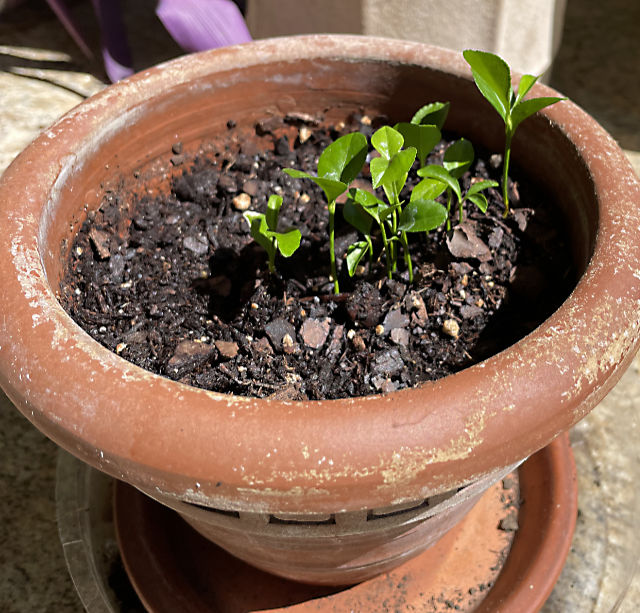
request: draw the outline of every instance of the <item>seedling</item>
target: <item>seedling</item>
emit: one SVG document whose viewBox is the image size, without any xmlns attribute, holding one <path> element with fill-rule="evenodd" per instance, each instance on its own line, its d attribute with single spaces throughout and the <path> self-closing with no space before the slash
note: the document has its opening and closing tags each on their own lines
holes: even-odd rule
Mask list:
<svg viewBox="0 0 640 613">
<path fill-rule="evenodd" d="M 360 261 L 368 253 L 371 257 L 373 250 L 371 235 L 371 228 L 374 220 L 379 228 L 386 259 L 388 277 L 391 278 L 397 266 L 397 245 L 401 244 L 410 282 L 414 280 L 407 236 L 410 232 L 430 231 L 443 223 L 447 215 L 443 206 L 432 199 L 412 198 L 406 207 L 400 196 L 418 152 L 417 147 L 409 146 L 403 149 L 406 140 L 399 131 L 389 126 L 383 126 L 372 135 L 371 143 L 380 156 L 372 159 L 370 165 L 373 189 L 382 187 L 386 197 L 386 203 L 364 189 L 352 189 L 344 209 L 344 218 L 364 235 L 365 240 L 356 242 L 347 249 L 347 263 L 349 274 L 353 275 Z M 415 126 L 431 128 L 436 126 Z"/>
<path fill-rule="evenodd" d="M 474 150 L 472 144 L 467 140 L 462 138 L 450 145 L 444 154 L 443 166 L 431 165 L 419 169 L 417 174 L 425 179 L 416 185 L 412 193 L 412 198 L 429 198 L 434 199 L 446 190 L 447 202 L 446 208 L 447 214 L 446 226 L 448 232 L 451 228 L 451 223 L 453 196 L 457 198 L 459 222 L 463 222 L 463 210 L 462 206 L 465 200 L 472 201 L 484 214 L 488 207 L 486 196 L 480 192 L 491 187 L 497 187 L 499 183 L 489 180 L 477 181 L 471 185 L 468 191 L 463 195 L 459 180 L 468 169 L 474 160 Z"/>
<path fill-rule="evenodd" d="M 488 52 L 472 50 L 464 50 L 463 56 L 471 68 L 474 80 L 479 90 L 499 114 L 505 125 L 505 148 L 503 164 L 502 192 L 505 205 L 504 218 L 509 212 L 508 187 L 507 183 L 511 151 L 511 142 L 516 129 L 522 121 L 542 109 L 566 98 L 558 97 L 544 97 L 523 99 L 540 77 L 526 74 L 521 77 L 516 95 L 511 84 L 511 75 L 509 67 L 500 57 Z"/>
<path fill-rule="evenodd" d="M 282 197 L 274 194 L 269 197 L 266 214 L 247 210 L 243 215 L 249 224 L 251 234 L 254 240 L 264 248 L 267 253 L 269 270 L 272 274 L 275 273 L 275 258 L 278 251 L 283 257 L 290 257 L 300 247 L 301 233 L 298 229 L 290 228 L 283 232 L 278 232 L 277 229 L 280 209 L 283 201 Z"/>
<path fill-rule="evenodd" d="M 340 294 L 335 255 L 335 219 L 336 199 L 345 192 L 361 170 L 365 162 L 367 154 L 367 139 L 362 133 L 350 133 L 342 136 L 325 148 L 319 159 L 317 168 L 318 176 L 313 176 L 305 172 L 294 169 L 284 169 L 285 173 L 294 178 L 304 178 L 312 180 L 324 191 L 327 201 L 329 216 L 329 246 L 331 275 L 333 279 L 335 294 Z"/>
</svg>

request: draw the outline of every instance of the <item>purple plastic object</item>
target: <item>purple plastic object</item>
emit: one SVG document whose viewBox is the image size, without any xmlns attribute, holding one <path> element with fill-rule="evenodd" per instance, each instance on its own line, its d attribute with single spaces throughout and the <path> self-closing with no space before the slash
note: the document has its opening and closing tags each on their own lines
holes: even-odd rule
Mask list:
<svg viewBox="0 0 640 613">
<path fill-rule="evenodd" d="M 231 0 L 159 0 L 156 10 L 157 15 L 169 33 L 179 45 L 189 52 L 198 51 L 250 41 L 251 37 L 241 12 L 236 4 Z M 133 61 L 128 43 L 126 29 L 123 21 L 120 0 L 92 0 L 93 5 L 101 31 L 102 53 L 106 72 L 110 80 L 114 82 L 133 74 Z M 87 39 L 77 26 L 64 0 L 47 0 L 48 4 L 83 53 L 88 57 L 93 57 Z"/>
<path fill-rule="evenodd" d="M 116 82 L 134 73 L 133 63 L 127 39 L 126 29 L 123 21 L 120 0 L 92 0 L 92 2 L 101 31 L 102 54 L 106 72 L 112 82 Z"/>
<path fill-rule="evenodd" d="M 230 0 L 160 0 L 156 10 L 157 15 L 176 42 L 187 51 L 192 52 L 251 41 L 251 36 L 241 13 L 236 4 Z"/>
</svg>

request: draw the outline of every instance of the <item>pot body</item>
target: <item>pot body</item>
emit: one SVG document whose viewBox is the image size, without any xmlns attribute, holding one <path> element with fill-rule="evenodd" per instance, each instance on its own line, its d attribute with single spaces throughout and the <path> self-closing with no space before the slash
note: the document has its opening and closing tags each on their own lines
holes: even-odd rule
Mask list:
<svg viewBox="0 0 640 613">
<path fill-rule="evenodd" d="M 323 528 L 334 542 L 349 532 L 339 531 L 364 509 L 407 508 L 416 512 L 400 529 L 390 528 L 392 538 L 418 530 L 413 522 L 425 500 L 498 476 L 546 444 L 589 412 L 618 380 L 637 349 L 640 323 L 640 188 L 631 167 L 615 143 L 594 120 L 570 102 L 559 103 L 521 124 L 514 143 L 513 161 L 546 187 L 567 216 L 575 264 L 583 276 L 567 301 L 535 331 L 502 353 L 450 377 L 412 389 L 374 397 L 305 403 L 232 397 L 192 388 L 141 370 L 100 346 L 71 320 L 55 300 L 66 250 L 75 230 L 108 189 L 126 187 L 133 176 L 149 179 L 148 190 L 165 189 L 172 177 L 171 145 L 180 140 L 187 156 L 226 131 L 229 118 L 250 135 L 256 123 L 277 114 L 304 113 L 331 123 L 355 111 L 402 121 L 430 100 L 452 102 L 446 127 L 496 152 L 503 148 L 503 128 L 497 115 L 477 91 L 459 54 L 415 43 L 358 37 L 312 36 L 259 42 L 185 57 L 115 84 L 70 112 L 38 138 L 8 169 L 0 181 L 0 281 L 0 384 L 19 409 L 55 442 L 94 466 L 178 508 L 203 533 L 220 533 L 218 523 L 202 519 L 193 504 L 243 517 L 257 524 L 272 516 L 280 527 L 298 514 L 327 517 L 335 528 Z M 554 95 L 553 91 L 539 84 L 534 95 Z M 394 549 L 389 557 L 401 560 L 403 555 Z"/>
<path fill-rule="evenodd" d="M 279 576 L 310 584 L 325 585 L 346 585 L 364 581 L 396 567 L 432 546 L 467 514 L 490 486 L 513 470 L 513 466 L 487 475 L 464 487 L 421 500 L 378 508 L 332 513 L 271 513 L 231 512 L 184 502 L 149 491 L 144 492 L 179 513 L 181 517 L 201 534 L 235 556 L 256 567 Z"/>
</svg>

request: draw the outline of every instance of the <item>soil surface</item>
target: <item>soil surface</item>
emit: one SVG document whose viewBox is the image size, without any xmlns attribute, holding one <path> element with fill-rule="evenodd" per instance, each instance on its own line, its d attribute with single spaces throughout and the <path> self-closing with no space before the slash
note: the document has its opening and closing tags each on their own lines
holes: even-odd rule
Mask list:
<svg viewBox="0 0 640 613">
<path fill-rule="evenodd" d="M 175 169 L 170 191 L 160 196 L 147 196 L 142 186 L 106 194 L 100 210 L 89 213 L 70 250 L 59 294 L 62 305 L 91 336 L 127 360 L 153 372 L 196 386 L 225 393 L 285 399 L 327 399 L 387 392 L 446 376 L 502 350 L 535 328 L 566 298 L 575 281 L 563 222 L 554 203 L 523 178 L 511 183 L 513 213 L 503 220 L 500 191 L 490 188 L 487 215 L 472 206 L 464 210 L 464 222 L 458 225 L 456 212 L 453 230 L 410 235 L 415 281 L 410 284 L 400 255 L 397 273 L 388 281 L 381 260 L 350 278 L 343 263 L 347 246 L 358 239 L 355 231 L 336 214 L 336 246 L 341 294 L 335 297 L 329 275 L 327 228 L 328 213 L 322 193 L 312 182 L 288 177 L 280 169 L 291 166 L 316 175 L 317 159 L 324 147 L 340 134 L 358 130 L 369 136 L 382 120 L 354 114 L 346 123 L 323 129 L 316 118 L 298 115 L 259 121 L 250 139 L 230 119 L 228 133 L 214 149 L 188 160 L 178 142 L 166 153 Z M 265 252 L 252 240 L 242 210 L 264 211 L 271 193 L 282 194 L 281 227 L 295 226 L 302 231 L 301 248 L 290 258 L 277 258 L 278 274 L 269 276 Z M 476 150 L 477 160 L 462 179 L 465 190 L 477 178 L 500 180 L 501 156 Z M 439 143 L 427 163 L 441 163 L 444 150 L 454 135 Z"/>
</svg>

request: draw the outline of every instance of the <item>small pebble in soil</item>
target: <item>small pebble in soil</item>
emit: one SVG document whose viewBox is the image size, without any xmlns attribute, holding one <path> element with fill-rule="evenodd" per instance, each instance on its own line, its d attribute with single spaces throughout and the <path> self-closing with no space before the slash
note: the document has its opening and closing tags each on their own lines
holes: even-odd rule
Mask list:
<svg viewBox="0 0 640 613">
<path fill-rule="evenodd" d="M 460 331 L 460 327 L 457 321 L 453 319 L 446 319 L 443 323 L 442 327 L 442 331 L 447 335 L 453 338 L 458 338 Z"/>
<path fill-rule="evenodd" d="M 301 335 L 304 341 L 305 345 L 314 349 L 320 348 L 325 342 L 330 330 L 331 321 L 328 317 L 321 320 L 310 318 L 304 321 L 301 330 Z"/>
<path fill-rule="evenodd" d="M 251 206 L 251 201 L 252 203 L 251 196 L 244 192 L 234 197 L 232 201 L 233 205 L 236 210 L 243 211 L 248 210 Z"/>
</svg>

